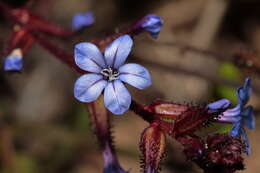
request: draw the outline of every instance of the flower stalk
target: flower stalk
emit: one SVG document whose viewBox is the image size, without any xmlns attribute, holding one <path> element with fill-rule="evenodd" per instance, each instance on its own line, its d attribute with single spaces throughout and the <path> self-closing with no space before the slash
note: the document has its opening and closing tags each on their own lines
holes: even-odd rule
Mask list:
<svg viewBox="0 0 260 173">
<path fill-rule="evenodd" d="M 113 143 L 113 139 L 111 135 L 111 131 L 109 114 L 103 104 L 103 100 L 101 96 L 95 101 L 85 105 L 89 111 L 90 116 L 92 121 L 94 132 L 97 137 L 101 150 L 103 154 L 104 166 L 104 173 L 126 173 L 121 167 L 118 160 L 116 155 L 115 150 Z"/>
</svg>

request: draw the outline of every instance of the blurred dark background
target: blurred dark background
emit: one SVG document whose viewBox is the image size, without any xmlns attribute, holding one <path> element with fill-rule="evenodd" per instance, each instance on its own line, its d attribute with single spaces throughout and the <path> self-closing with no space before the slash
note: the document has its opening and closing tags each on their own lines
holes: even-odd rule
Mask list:
<svg viewBox="0 0 260 173">
<path fill-rule="evenodd" d="M 165 22 L 158 40 L 152 40 L 148 34 L 144 34 L 137 37 L 132 54 L 140 60 L 150 60 L 153 64 L 143 64 L 152 72 L 153 86 L 143 91 L 139 91 L 129 87 L 134 98 L 143 103 L 151 103 L 154 99 L 159 98 L 180 103 L 184 102 L 202 104 L 224 97 L 231 99 L 236 104 L 236 88 L 213 79 L 217 78 L 243 83 L 245 76 L 252 76 L 254 84 L 259 84 L 259 76 L 253 72 L 241 69 L 231 63 L 223 62 L 209 56 L 191 51 L 185 51 L 178 46 L 170 46 L 159 43 L 164 42 L 180 42 L 203 49 L 211 50 L 226 56 L 230 56 L 235 52 L 245 48 L 260 52 L 260 0 L 118 0 L 34 0 L 31 10 L 49 20 L 67 28 L 71 28 L 71 18 L 75 13 L 93 11 L 96 19 L 95 24 L 82 32 L 78 37 L 71 40 L 52 40 L 65 48 L 69 52 L 73 52 L 73 46 L 76 42 L 87 41 L 110 34 L 149 13 L 153 13 L 162 17 Z M 73 86 L 77 75 L 71 70 L 39 46 L 35 44 L 25 59 L 25 67 L 22 74 L 12 74 L 0 73 L 0 173 L 98 173 L 102 172 L 102 157 L 91 129 L 91 124 L 84 106 L 76 101 L 73 96 Z M 148 125 L 133 113 L 129 112 L 122 116 L 113 116 L 113 132 L 120 161 L 123 167 L 133 173 L 139 172 L 139 146 L 140 133 Z M 175 141 L 170 140 L 164 162 L 162 173 L 189 173 L 202 172 L 199 168 L 185 160 L 180 147 Z M 249 132 L 252 149 L 252 154 L 246 158 L 246 168 L 245 173 L 260 173 L 260 150 L 257 145 L 260 140 L 260 133 L 258 129 Z M 10 25 L 1 15 L 0 22 L 0 46 L 2 55 L 6 42 L 12 30 Z M 0 0 L 14 7 L 20 7 L 28 1 L 25 0 Z M 250 103 L 259 110 L 259 93 L 255 93 Z M 207 132 L 219 130 L 225 131 L 229 127 L 216 125 L 209 128 Z M 155 64 L 164 64 L 173 66 L 172 70 L 161 68 Z M 258 113 L 256 113 L 258 127 L 259 122 Z M 185 73 L 186 69 L 195 73 Z M 128 61 L 132 61 L 130 56 Z"/>
</svg>

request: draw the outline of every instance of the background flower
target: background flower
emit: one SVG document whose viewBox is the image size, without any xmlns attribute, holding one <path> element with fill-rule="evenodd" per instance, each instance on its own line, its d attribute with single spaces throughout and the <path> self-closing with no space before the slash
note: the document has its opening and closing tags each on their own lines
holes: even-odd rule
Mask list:
<svg viewBox="0 0 260 173">
<path fill-rule="evenodd" d="M 23 66 L 23 57 L 21 49 L 17 48 L 18 49 L 14 49 L 8 57 L 6 57 L 4 64 L 4 70 L 7 71 L 14 71 L 18 72 L 22 70 Z"/>
<path fill-rule="evenodd" d="M 73 16 L 72 21 L 72 26 L 73 30 L 77 31 L 83 29 L 81 28 L 87 27 L 93 24 L 95 21 L 94 17 L 93 12 L 88 12 L 84 13 L 78 13 Z"/>
</svg>

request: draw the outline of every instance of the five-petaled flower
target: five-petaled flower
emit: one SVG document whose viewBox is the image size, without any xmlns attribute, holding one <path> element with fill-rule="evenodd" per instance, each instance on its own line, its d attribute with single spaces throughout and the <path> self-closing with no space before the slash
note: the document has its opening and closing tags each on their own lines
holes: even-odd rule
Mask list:
<svg viewBox="0 0 260 173">
<path fill-rule="evenodd" d="M 251 153 L 250 152 L 250 148 L 249 144 L 248 137 L 244 128 L 245 127 L 249 128 L 251 130 L 255 128 L 255 117 L 253 113 L 253 108 L 251 105 L 247 106 L 246 105 L 249 101 L 251 94 L 252 96 L 251 80 L 250 78 L 246 78 L 245 83 L 243 86 L 237 89 L 238 101 L 238 103 L 234 108 L 228 109 L 221 114 L 221 116 L 217 118 L 217 121 L 221 122 L 232 123 L 234 124 L 232 129 L 230 133 L 231 136 L 242 138 L 242 139 L 245 144 L 247 154 Z"/>
<path fill-rule="evenodd" d="M 74 95 L 79 101 L 84 102 L 91 102 L 97 99 L 104 89 L 104 103 L 107 109 L 109 109 L 112 113 L 117 114 L 122 114 L 129 109 L 131 102 L 131 96 L 129 92 L 125 86 L 123 82 L 127 83 L 139 89 L 143 89 L 151 85 L 151 80 L 150 75 L 147 69 L 140 65 L 132 63 L 124 64 L 132 48 L 133 41 L 129 35 L 123 35 L 112 42 L 105 50 L 103 55 L 97 47 L 93 44 L 88 42 L 80 43 L 75 46 L 75 61 L 78 66 L 82 69 L 91 73 L 87 74 L 84 74 L 76 81 L 74 89 Z"/>
<path fill-rule="evenodd" d="M 6 57 L 4 64 L 4 69 L 5 71 L 18 72 L 22 70 L 23 66 L 23 59 L 22 50 L 19 48 L 15 49 L 14 49 L 8 57 Z"/>
</svg>

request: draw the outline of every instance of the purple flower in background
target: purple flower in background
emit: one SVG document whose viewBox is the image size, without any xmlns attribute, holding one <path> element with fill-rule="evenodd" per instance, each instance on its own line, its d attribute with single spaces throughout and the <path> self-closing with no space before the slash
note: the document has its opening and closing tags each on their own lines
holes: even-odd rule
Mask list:
<svg viewBox="0 0 260 173">
<path fill-rule="evenodd" d="M 112 42 L 105 50 L 104 56 L 100 51 L 94 44 L 88 42 L 80 43 L 75 46 L 75 61 L 78 66 L 82 69 L 91 73 L 83 75 L 76 81 L 74 91 L 74 95 L 79 101 L 84 102 L 91 102 L 97 99 L 104 89 L 104 103 L 107 109 L 109 109 L 112 113 L 117 114 L 122 114 L 129 109 L 131 102 L 131 96 L 129 92 L 125 86 L 123 82 L 127 83 L 139 89 L 143 89 L 151 85 L 151 80 L 150 75 L 147 69 L 140 65 L 131 63 L 127 64 L 124 64 L 132 48 L 133 41 L 129 35 L 123 35 Z"/>
<path fill-rule="evenodd" d="M 129 173 L 129 172 L 124 170 L 120 165 L 118 160 L 114 153 L 112 151 L 110 147 L 106 146 L 104 152 L 103 150 L 104 165 L 104 169 L 103 173 Z"/>
<path fill-rule="evenodd" d="M 17 72 L 21 71 L 23 67 L 23 57 L 22 52 L 20 48 L 16 48 L 18 49 L 14 49 L 9 56 L 5 59 L 4 66 L 4 71 Z"/>
<path fill-rule="evenodd" d="M 150 15 L 147 15 L 135 24 L 133 28 L 140 31 L 145 31 L 149 33 L 152 37 L 156 39 L 158 36 L 160 32 L 161 28 L 163 24 L 163 20 L 158 16 L 153 14 L 148 14 Z"/>
<path fill-rule="evenodd" d="M 104 173 L 129 173 L 127 172 L 121 168 L 119 164 L 116 164 L 112 163 L 108 165 L 106 165 L 108 166 L 104 168 Z"/>
<path fill-rule="evenodd" d="M 250 147 L 248 139 L 246 132 L 244 128 L 245 127 L 249 128 L 251 130 L 255 128 L 255 117 L 253 113 L 253 107 L 249 105 L 250 106 L 246 106 L 249 100 L 251 95 L 252 95 L 251 80 L 250 78 L 246 78 L 245 83 L 242 87 L 238 88 L 237 92 L 238 96 L 238 103 L 236 107 L 229 109 L 228 109 L 222 113 L 222 114 L 218 119 L 217 117 L 217 121 L 222 122 L 232 123 L 234 124 L 232 129 L 230 133 L 231 135 L 232 136 L 242 138 L 245 144 L 247 154 L 251 153 L 250 152 Z"/>
<path fill-rule="evenodd" d="M 72 26 L 73 30 L 77 31 L 83 28 L 84 27 L 86 27 L 92 25 L 94 22 L 94 17 L 92 12 L 89 12 L 85 13 L 79 13 L 73 16 L 72 22 Z"/>
<path fill-rule="evenodd" d="M 157 38 L 163 24 L 163 20 L 158 16 L 153 14 L 150 14 L 148 15 L 143 18 L 143 22 L 141 26 L 148 32 L 150 33 L 152 37 Z"/>
</svg>

